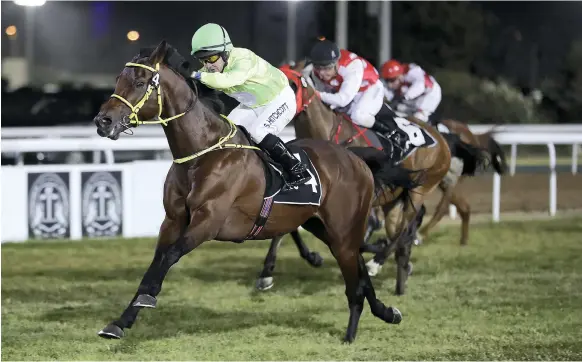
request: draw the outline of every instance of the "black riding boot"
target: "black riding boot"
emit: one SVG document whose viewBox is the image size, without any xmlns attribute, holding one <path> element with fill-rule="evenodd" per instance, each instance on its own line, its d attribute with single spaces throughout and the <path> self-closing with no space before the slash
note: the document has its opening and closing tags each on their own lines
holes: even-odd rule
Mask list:
<svg viewBox="0 0 582 362">
<path fill-rule="evenodd" d="M 435 117 L 433 112 L 429 118 L 428 123 L 434 127 L 436 128 L 440 122 L 440 120 L 436 115 Z"/>
<path fill-rule="evenodd" d="M 278 137 L 272 134 L 268 134 L 259 144 L 260 147 L 267 151 L 274 161 L 280 163 L 285 170 L 284 171 L 289 175 L 289 179 L 286 181 L 289 186 L 297 186 L 303 184 L 311 179 L 311 176 L 307 170 L 306 166 L 292 154 L 287 148 L 283 141 Z"/>
<path fill-rule="evenodd" d="M 370 129 L 383 135 L 387 137 L 394 131 L 394 127 L 392 127 L 385 122 L 377 118 L 374 123 L 372 127 Z"/>
<path fill-rule="evenodd" d="M 403 132 L 397 127 L 396 123 L 387 121 L 382 118 L 376 118 L 375 122 L 371 129 L 389 139 L 392 149 L 390 152 L 393 156 L 395 155 L 400 159 L 405 153 L 407 149 L 406 139 L 401 133 Z"/>
</svg>

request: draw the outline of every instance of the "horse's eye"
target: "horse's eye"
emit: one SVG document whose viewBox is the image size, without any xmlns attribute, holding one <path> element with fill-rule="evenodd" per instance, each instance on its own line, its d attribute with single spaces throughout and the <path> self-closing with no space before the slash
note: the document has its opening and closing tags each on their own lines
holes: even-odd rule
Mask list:
<svg viewBox="0 0 582 362">
<path fill-rule="evenodd" d="M 145 82 L 137 82 L 136 85 L 136 87 L 140 88 L 144 86 L 145 84 Z"/>
</svg>

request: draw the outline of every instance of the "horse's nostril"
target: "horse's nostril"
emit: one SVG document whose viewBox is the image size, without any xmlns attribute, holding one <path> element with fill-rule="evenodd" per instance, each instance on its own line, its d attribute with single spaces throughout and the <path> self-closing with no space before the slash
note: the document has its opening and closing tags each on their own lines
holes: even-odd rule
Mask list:
<svg viewBox="0 0 582 362">
<path fill-rule="evenodd" d="M 105 116 L 101 118 L 100 123 L 104 126 L 110 126 L 113 122 L 113 120 L 109 117 L 107 116 Z"/>
</svg>

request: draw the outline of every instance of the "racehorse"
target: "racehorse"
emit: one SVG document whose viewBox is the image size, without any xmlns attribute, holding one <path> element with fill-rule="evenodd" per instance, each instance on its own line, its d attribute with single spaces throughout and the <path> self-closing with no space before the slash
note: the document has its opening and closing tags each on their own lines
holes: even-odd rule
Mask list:
<svg viewBox="0 0 582 362">
<path fill-rule="evenodd" d="M 173 48 L 163 40 L 153 51 L 142 51 L 127 64 L 117 78 L 114 94 L 101 107 L 94 120 L 99 136 L 117 140 L 123 132 L 142 123 L 162 124 L 174 160 L 167 174 L 163 191 L 164 219 L 161 225 L 153 259 L 130 303 L 119 317 L 101 330 L 98 335 L 105 338 L 123 338 L 126 328 L 131 328 L 141 308 L 155 308 L 164 279 L 173 264 L 207 240 L 242 242 L 249 239 L 266 239 L 289 233 L 301 226 L 326 243 L 337 261 L 344 278 L 350 314 L 344 341 L 351 342 L 355 339 L 358 324 L 366 298 L 374 316 L 392 324 L 401 323 L 402 315 L 397 308 L 387 307 L 377 298 L 360 251 L 370 209 L 377 201 L 375 189 L 385 187 L 408 190 L 419 186 L 423 175 L 417 176 L 399 166 L 386 164 L 383 153 L 364 148 L 348 150 L 332 143 L 309 139 L 297 140 L 291 145 L 314 174 L 313 184 L 304 186 L 318 190 L 319 204 L 294 205 L 273 201 L 277 196 L 265 197 L 269 167 L 265 160 L 265 154 L 257 148 L 243 130 L 211 109 L 210 100 L 199 97 L 198 89 L 201 85 L 190 78 L 189 63 Z"/>
<path fill-rule="evenodd" d="M 326 123 L 294 122 L 296 138 L 307 138 L 327 140 L 331 140 L 338 144 L 342 142 L 351 147 L 369 147 L 373 145 L 365 134 L 367 129 L 358 127 L 347 118 L 331 111 L 320 102 L 312 106 L 320 113 L 312 117 L 337 117 L 332 122 L 338 122 L 337 130 L 335 134 L 328 133 Z M 273 277 L 276 261 L 277 251 L 281 244 L 283 235 L 272 240 L 267 254 L 265 258 L 263 267 L 256 282 L 256 289 L 263 291 L 273 288 Z M 303 241 L 298 231 L 294 230 L 290 234 L 302 258 L 306 260 L 311 266 L 320 267 L 323 263 L 323 258 L 316 252 L 312 252 Z M 280 68 L 288 77 L 295 91 L 301 88 L 300 79 L 300 74 L 296 71 L 296 67 L 303 67 L 304 63 L 300 62 L 296 65 L 283 64 Z M 365 236 L 364 243 L 369 240 L 373 232 L 382 226 L 378 216 L 381 212 L 381 207 L 372 208 Z M 314 95 L 309 99 L 304 99 L 301 91 L 297 96 L 297 114 L 301 113 L 313 100 Z M 349 132 L 351 127 L 355 128 L 353 132 Z M 314 132 L 313 127 L 317 127 Z"/>
<path fill-rule="evenodd" d="M 469 233 L 470 211 L 470 206 L 468 201 L 460 189 L 459 184 L 466 178 L 462 175 L 448 193 L 444 186 L 439 186 L 443 192 L 437 207 L 430 221 L 419 230 L 420 235 L 419 240 L 425 239 L 428 235 L 431 229 L 434 228 L 446 213 L 450 202 L 457 208 L 462 221 L 460 245 L 467 245 Z M 502 175 L 506 172 L 507 166 L 505 154 L 501 147 L 493 137 L 494 132 L 491 131 L 480 134 L 474 134 L 470 130 L 464 123 L 451 119 L 446 119 L 438 122 L 443 125 L 452 133 L 459 135 L 461 139 L 465 142 L 488 151 L 492 166 L 496 172 Z"/>
<path fill-rule="evenodd" d="M 386 202 L 383 206 L 385 217 L 385 225 L 387 236 L 392 242 L 382 238 L 374 247 L 366 250 L 376 252 L 376 256 L 367 265 L 371 274 L 375 275 L 392 251 L 396 251 L 397 271 L 396 295 L 404 294 L 406 281 L 411 268 L 410 257 L 412 239 L 415 234 L 413 219 L 418 216 L 417 211 L 422 206 L 424 197 L 437 187 L 449 169 L 451 155 L 448 146 L 451 141 L 446 139 L 435 129 L 409 116 L 408 121 L 399 117 L 398 122 L 404 130 L 410 133 L 409 138 L 418 137 L 417 131 L 421 128 L 435 141 L 430 147 L 419 147 L 403 160 L 397 159 L 396 150 L 400 145 L 390 144 L 390 151 L 394 161 L 402 162 L 403 166 L 410 170 L 422 169 L 426 171 L 427 180 L 421 186 L 409 193 L 393 193 L 387 196 Z M 307 85 L 298 71 L 303 64 L 299 63 L 294 69 L 284 70 L 297 94 L 297 114 L 294 123 L 297 138 L 313 138 L 333 141 L 339 144 L 348 145 L 358 141 L 373 146 L 366 135 L 367 129 L 356 126 L 346 116 L 336 113 L 323 104 L 312 87 Z M 257 288 L 262 290 L 270 288 L 273 284 L 273 274 L 277 247 L 281 240 L 273 239 L 265 260 L 264 267 L 257 281 Z M 465 174 L 472 172 L 483 162 L 479 151 L 467 145 L 459 145 L 457 141 L 454 146 L 474 153 L 464 152 L 463 156 L 467 163 Z M 293 237 L 297 244 L 300 237 L 296 232 Z"/>
</svg>

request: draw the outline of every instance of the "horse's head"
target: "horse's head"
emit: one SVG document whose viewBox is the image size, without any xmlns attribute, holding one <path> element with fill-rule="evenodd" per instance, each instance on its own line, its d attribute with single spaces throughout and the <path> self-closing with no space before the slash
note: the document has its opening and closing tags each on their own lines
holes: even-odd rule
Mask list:
<svg viewBox="0 0 582 362">
<path fill-rule="evenodd" d="M 97 127 L 97 133 L 102 137 L 107 137 L 114 140 L 118 139 L 120 134 L 132 127 L 145 123 L 166 123 L 161 118 L 164 107 L 164 99 L 168 93 L 172 94 L 177 83 L 178 73 L 184 77 L 187 73 L 166 67 L 168 60 L 173 54 L 179 54 L 163 40 L 155 49 L 144 49 L 128 63 L 117 78 L 114 94 L 103 104 L 94 120 Z M 189 68 L 189 64 L 183 60 L 181 66 L 185 69 Z M 186 110 L 186 105 L 182 105 L 180 110 Z M 192 103 L 196 97 L 191 97 Z M 151 118 L 156 120 L 148 122 Z"/>
<path fill-rule="evenodd" d="M 282 67 L 280 68 L 287 77 L 291 86 L 294 90 L 296 95 L 297 108 L 297 116 L 294 123 L 296 134 L 298 138 L 304 138 L 327 139 L 331 136 L 332 130 L 336 124 L 336 113 L 321 101 L 319 94 L 305 78 L 295 69 L 301 69 L 306 65 L 302 62 L 298 62 L 294 67 Z"/>
<path fill-rule="evenodd" d="M 305 61 L 307 60 L 303 59 L 296 62 L 295 62 L 294 66 L 291 67 L 291 69 L 297 72 L 301 73 L 305 67 L 307 62 Z"/>
</svg>

